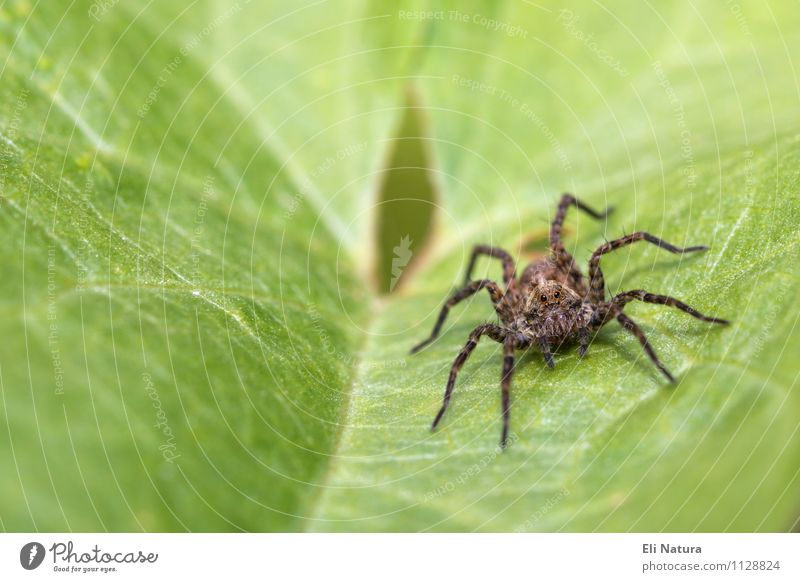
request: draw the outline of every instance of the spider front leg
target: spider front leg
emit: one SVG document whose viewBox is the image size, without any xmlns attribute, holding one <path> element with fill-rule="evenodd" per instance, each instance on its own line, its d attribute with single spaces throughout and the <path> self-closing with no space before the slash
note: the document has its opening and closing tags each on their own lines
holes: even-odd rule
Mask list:
<svg viewBox="0 0 800 582">
<path fill-rule="evenodd" d="M 464 283 L 465 285 L 469 284 L 474 267 L 478 256 L 485 255 L 501 260 L 503 268 L 503 280 L 506 287 L 515 276 L 516 267 L 512 257 L 509 253 L 502 249 L 485 245 L 476 245 L 473 249 L 471 257 L 466 272 Z"/>
<path fill-rule="evenodd" d="M 600 305 L 605 299 L 604 277 L 599 265 L 601 256 L 615 250 L 631 244 L 635 242 L 644 240 L 672 253 L 679 254 L 705 250 L 709 248 L 705 246 L 694 246 L 683 248 L 677 247 L 658 238 L 648 233 L 640 231 L 605 243 L 599 247 L 592 255 L 589 262 L 589 275 L 590 281 L 589 302 Z"/>
<path fill-rule="evenodd" d="M 487 279 L 471 282 L 463 288 L 452 295 L 441 309 L 439 316 L 429 338 L 423 341 L 412 348 L 410 353 L 415 353 L 435 340 L 438 335 L 451 307 L 485 288 L 488 290 L 492 303 L 496 305 L 502 298 L 503 294 L 498 285 L 494 282 Z"/>
<path fill-rule="evenodd" d="M 477 345 L 482 335 L 487 335 L 496 341 L 501 342 L 505 340 L 506 332 L 500 327 L 494 324 L 484 324 L 475 328 L 470 334 L 468 340 L 453 362 L 450 372 L 444 395 L 442 405 L 431 426 L 431 430 L 435 430 L 446 411 L 449 405 L 456 381 L 457 375 L 461 368 Z"/>
</svg>

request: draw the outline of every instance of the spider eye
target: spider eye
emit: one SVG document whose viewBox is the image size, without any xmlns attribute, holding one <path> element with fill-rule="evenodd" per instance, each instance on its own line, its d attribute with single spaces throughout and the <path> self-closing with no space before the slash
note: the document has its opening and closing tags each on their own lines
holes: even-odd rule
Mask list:
<svg viewBox="0 0 800 582">
<path fill-rule="evenodd" d="M 540 297 L 540 301 L 542 302 L 546 302 L 547 298 L 546 295 L 541 295 Z"/>
<path fill-rule="evenodd" d="M 560 299 L 560 292 L 556 292 L 554 295 L 554 297 L 558 299 L 559 297 Z"/>
</svg>

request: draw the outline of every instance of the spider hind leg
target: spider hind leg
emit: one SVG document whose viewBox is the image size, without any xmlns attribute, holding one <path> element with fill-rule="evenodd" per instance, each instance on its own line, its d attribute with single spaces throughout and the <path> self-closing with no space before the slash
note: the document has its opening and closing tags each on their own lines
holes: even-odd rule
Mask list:
<svg viewBox="0 0 800 582">
<path fill-rule="evenodd" d="M 464 283 L 467 286 L 471 280 L 471 276 L 478 256 L 484 255 L 501 260 L 503 269 L 503 280 L 506 287 L 515 278 L 516 266 L 510 254 L 501 248 L 484 245 L 476 245 L 473 249 L 471 257 L 466 272 Z"/>
<path fill-rule="evenodd" d="M 583 276 L 576 265 L 572 256 L 566 249 L 561 239 L 562 230 L 567 211 L 571 205 L 599 220 L 605 218 L 614 209 L 610 206 L 603 211 L 599 212 L 588 206 L 569 193 L 564 193 L 560 201 L 549 233 L 550 246 L 555 264 L 559 270 L 568 276 L 574 286 L 580 285 Z"/>
</svg>

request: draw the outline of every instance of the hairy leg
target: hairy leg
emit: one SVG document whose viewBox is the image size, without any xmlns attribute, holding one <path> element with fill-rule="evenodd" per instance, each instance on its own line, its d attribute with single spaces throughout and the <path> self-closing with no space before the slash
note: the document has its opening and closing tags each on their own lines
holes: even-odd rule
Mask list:
<svg viewBox="0 0 800 582">
<path fill-rule="evenodd" d="M 586 327 L 581 327 L 578 332 L 579 350 L 579 357 L 583 358 L 588 350 L 590 339 L 588 331 Z"/>
<path fill-rule="evenodd" d="M 507 338 L 504 342 L 504 353 L 503 368 L 501 378 L 502 412 L 502 421 L 503 423 L 500 444 L 500 448 L 505 448 L 507 444 L 510 424 L 510 390 L 513 372 L 515 344 L 513 338 Z"/>
<path fill-rule="evenodd" d="M 583 276 L 575 264 L 573 258 L 566 250 L 561 239 L 563 225 L 567 211 L 570 206 L 574 206 L 595 218 L 601 219 L 607 216 L 613 209 L 609 208 L 602 212 L 597 212 L 586 205 L 570 194 L 563 194 L 557 209 L 555 217 L 551 225 L 550 234 L 550 246 L 556 266 L 565 273 L 568 273 L 574 282 L 579 282 Z"/>
<path fill-rule="evenodd" d="M 729 320 L 706 316 L 679 300 L 668 296 L 654 294 L 641 290 L 631 290 L 616 295 L 610 302 L 621 310 L 630 301 L 637 300 L 648 303 L 665 305 L 677 308 L 700 320 L 711 323 L 724 324 L 728 324 Z"/>
<path fill-rule="evenodd" d="M 484 324 L 477 327 L 471 332 L 468 340 L 453 362 L 450 372 L 444 395 L 442 405 L 433 422 L 430 430 L 433 430 L 437 427 L 448 407 L 455 384 L 457 375 L 461 368 L 477 345 L 480 338 L 484 334 L 499 342 L 504 341 L 506 335 L 503 329 L 496 325 L 492 324 Z"/>
<path fill-rule="evenodd" d="M 465 286 L 470 282 L 472 273 L 478 256 L 485 255 L 501 260 L 503 268 L 503 280 L 506 287 L 514 277 L 516 268 L 511 255 L 502 249 L 485 245 L 476 245 L 473 249 L 469 264 L 468 265 L 465 278 Z"/>
<path fill-rule="evenodd" d="M 539 341 L 539 346 L 544 358 L 546 363 L 549 368 L 554 368 L 554 363 L 551 345 L 542 337 Z"/>
<path fill-rule="evenodd" d="M 629 331 L 637 339 L 648 356 L 653 363 L 667 378 L 670 382 L 674 383 L 675 379 L 672 375 L 660 361 L 652 347 L 649 343 L 644 333 L 633 320 L 620 311 L 616 315 L 617 320 L 625 330 Z"/>
<path fill-rule="evenodd" d="M 435 340 L 438 335 L 451 307 L 463 300 L 486 288 L 494 305 L 504 296 L 502 292 L 496 283 L 487 279 L 471 282 L 451 296 L 442 308 L 429 338 L 423 341 L 412 348 L 411 353 L 415 353 Z"/>
<path fill-rule="evenodd" d="M 629 235 L 607 242 L 600 246 L 592 255 L 589 262 L 589 272 L 590 284 L 589 299 L 591 303 L 599 304 L 605 300 L 604 277 L 599 265 L 601 256 L 612 251 L 642 240 L 649 242 L 663 249 L 676 254 L 707 250 L 707 246 L 694 246 L 683 248 L 677 247 L 645 232 L 635 232 Z"/>
</svg>

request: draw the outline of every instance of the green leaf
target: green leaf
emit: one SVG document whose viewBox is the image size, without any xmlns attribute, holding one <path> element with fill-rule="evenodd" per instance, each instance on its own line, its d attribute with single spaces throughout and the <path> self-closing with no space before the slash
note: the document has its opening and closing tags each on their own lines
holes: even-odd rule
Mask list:
<svg viewBox="0 0 800 582">
<path fill-rule="evenodd" d="M 10 427 L 2 442 L 2 523 L 7 529 L 80 530 L 275 530 L 304 528 L 305 507 L 313 502 L 339 432 L 337 424 L 347 400 L 359 331 L 341 318 L 364 319 L 366 296 L 352 251 L 362 235 L 347 222 L 363 201 L 348 190 L 365 190 L 374 156 L 366 155 L 394 124 L 385 109 L 402 98 L 403 82 L 391 76 L 403 51 L 385 57 L 367 52 L 357 39 L 396 26 L 391 20 L 333 5 L 267 9 L 250 3 L 193 5 L 191 9 L 83 2 L 65 12 L 18 2 L 3 11 L 3 172 L 0 238 L 4 246 L 2 387 L 3 417 Z M 331 27 L 307 30 L 309 15 L 332 21 Z M 331 187 L 349 192 L 336 198 Z M 321 61 L 325 47 L 336 51 Z"/>
<path fill-rule="evenodd" d="M 375 4 L 319 1 L 274 8 L 247 2 L 145 7 L 125 0 L 118 3 L 75 3 L 66 11 L 17 1 L 1 9 L 0 236 L 4 245 L 0 367 L 0 406 L 8 429 L 0 440 L 0 522 L 5 530 L 760 530 L 788 530 L 797 518 L 800 453 L 796 364 L 800 225 L 797 54 L 797 12 L 777 4 L 756 9 L 708 2 L 655 7 L 635 2 L 571 9 L 507 2 Z M 642 229 L 677 244 L 709 244 L 707 254 L 679 257 L 637 244 L 602 259 L 610 293 L 635 287 L 679 297 L 702 311 L 734 320 L 729 328 L 710 327 L 679 312 L 642 304 L 628 307 L 679 382 L 668 387 L 631 337 L 612 323 L 595 339 L 585 360 L 565 348 L 550 371 L 536 354 L 521 355 L 513 385 L 512 446 L 498 453 L 500 346 L 484 339 L 460 374 L 451 409 L 438 432 L 429 433 L 451 363 L 473 326 L 494 316 L 484 295 L 454 309 L 438 342 L 411 358 L 407 350 L 428 334 L 446 295 L 461 281 L 471 244 L 501 244 L 524 262 L 544 251 L 555 203 L 566 189 L 595 206 L 616 206 L 607 223 L 569 213 L 566 245 L 582 264 L 603 239 Z M 372 288 L 390 276 L 396 241 L 387 232 L 416 241 L 401 284 L 384 297 Z M 429 230 L 407 203 L 402 212 L 386 212 L 402 197 L 434 209 Z M 396 182 L 385 164 L 429 165 Z M 475 276 L 499 277 L 499 265 L 482 260 Z M 419 193 L 423 180 L 436 191 Z"/>
</svg>

